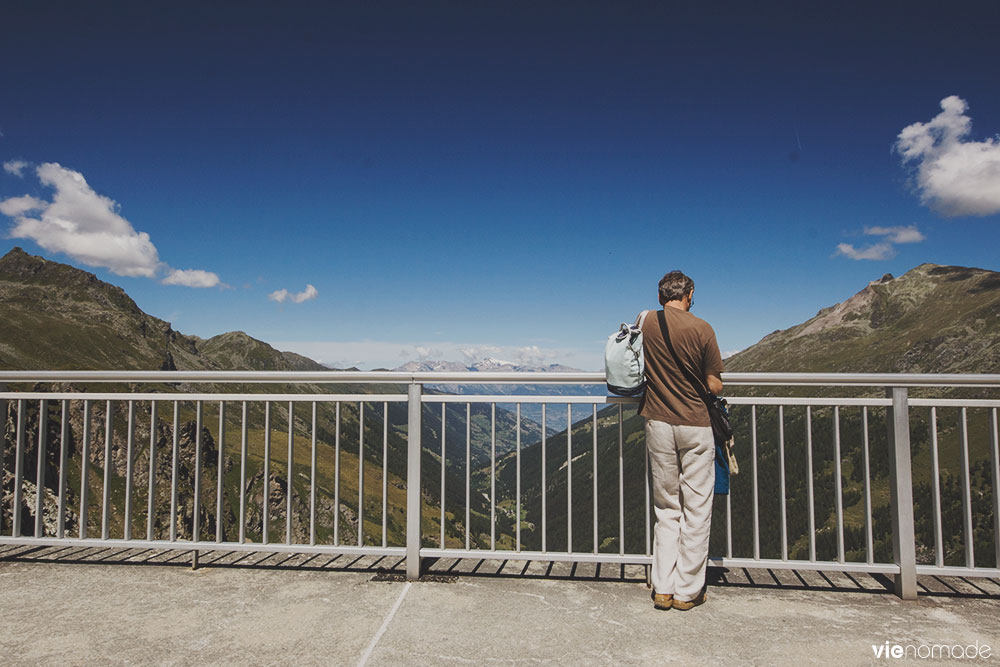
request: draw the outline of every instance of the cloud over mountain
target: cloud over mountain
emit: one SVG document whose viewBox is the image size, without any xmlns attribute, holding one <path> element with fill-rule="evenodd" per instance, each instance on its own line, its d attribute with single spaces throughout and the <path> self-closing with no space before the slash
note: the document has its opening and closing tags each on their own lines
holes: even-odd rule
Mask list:
<svg viewBox="0 0 1000 667">
<path fill-rule="evenodd" d="M 838 244 L 835 255 L 842 255 L 855 260 L 881 260 L 890 259 L 896 255 L 894 244 L 902 244 L 922 242 L 927 238 L 915 225 L 887 227 L 875 226 L 865 228 L 864 234 L 871 236 L 882 236 L 884 240 L 867 246 L 863 248 L 855 248 L 852 244 L 844 243 Z"/>
<path fill-rule="evenodd" d="M 1000 213 L 1000 139 L 995 137 L 980 141 L 967 140 L 972 124 L 971 119 L 966 113 L 968 106 L 965 100 L 954 95 L 941 99 L 942 112 L 926 123 L 918 122 L 909 125 L 899 133 L 895 147 L 904 163 L 916 163 L 915 179 L 922 203 L 948 217 L 966 215 L 983 216 Z"/>
<path fill-rule="evenodd" d="M 118 275 L 153 278 L 162 270 L 169 271 L 165 283 L 201 287 L 219 284 L 218 276 L 205 270 L 173 271 L 159 260 L 158 252 L 147 233 L 138 231 L 119 212 L 119 206 L 115 201 L 94 191 L 81 173 L 64 167 L 57 163 L 42 163 L 35 171 L 40 183 L 54 191 L 50 202 L 28 195 L 0 200 L 0 213 L 12 218 L 14 223 L 9 233 L 12 238 L 30 239 L 46 250 L 65 254 L 88 266 L 106 268 Z M 27 164 L 22 161 L 4 162 L 4 171 L 19 176 Z"/>
<path fill-rule="evenodd" d="M 163 284 L 172 285 L 177 285 L 200 288 L 206 288 L 218 286 L 221 284 L 219 277 L 214 273 L 201 270 L 191 269 L 189 270 L 174 270 L 162 280 Z"/>
</svg>

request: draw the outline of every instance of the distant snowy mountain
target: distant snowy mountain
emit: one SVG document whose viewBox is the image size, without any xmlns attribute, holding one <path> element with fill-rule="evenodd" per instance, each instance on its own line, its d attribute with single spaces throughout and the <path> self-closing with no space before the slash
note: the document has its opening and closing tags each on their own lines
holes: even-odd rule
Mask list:
<svg viewBox="0 0 1000 667">
<path fill-rule="evenodd" d="M 552 384 L 456 384 L 428 385 L 435 390 L 450 394 L 481 394 L 511 396 L 548 396 L 581 395 L 602 396 L 607 394 L 605 384 L 574 384 L 570 385 Z M 411 361 L 392 370 L 408 372 L 430 372 L 437 371 L 460 372 L 468 371 L 475 372 L 585 372 L 578 369 L 559 364 L 541 365 L 518 364 L 494 358 L 485 358 L 470 365 L 452 361 Z M 550 431 L 566 428 L 565 410 L 556 410 L 553 405 L 548 414 L 546 421 Z M 541 423 L 541 403 L 522 403 L 522 417 Z"/>
<path fill-rule="evenodd" d="M 489 357 L 469 365 L 454 361 L 411 361 L 391 370 L 407 372 L 433 372 L 437 371 L 458 372 L 470 371 L 477 372 L 585 372 L 578 369 L 559 364 L 543 365 L 534 365 L 520 364 Z"/>
</svg>

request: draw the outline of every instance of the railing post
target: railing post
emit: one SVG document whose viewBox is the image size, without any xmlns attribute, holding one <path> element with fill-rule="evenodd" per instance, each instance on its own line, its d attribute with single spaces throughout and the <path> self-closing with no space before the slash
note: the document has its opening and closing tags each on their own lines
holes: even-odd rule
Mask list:
<svg viewBox="0 0 1000 667">
<path fill-rule="evenodd" d="M 894 563 L 900 566 L 900 571 L 895 577 L 895 593 L 902 599 L 917 600 L 914 519 L 907 387 L 891 387 L 886 390 L 892 404 L 887 415 L 890 479 L 890 490 Z"/>
<path fill-rule="evenodd" d="M 412 381 L 408 388 L 408 413 L 407 430 L 408 436 L 407 459 L 407 475 L 406 479 L 407 497 L 406 564 L 406 576 L 408 580 L 416 580 L 420 577 L 421 517 L 421 445 L 422 384 Z"/>
</svg>

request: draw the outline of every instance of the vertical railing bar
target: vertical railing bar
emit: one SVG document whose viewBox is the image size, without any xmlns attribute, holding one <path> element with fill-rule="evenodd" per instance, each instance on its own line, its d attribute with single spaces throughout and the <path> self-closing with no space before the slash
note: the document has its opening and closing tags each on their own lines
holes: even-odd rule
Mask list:
<svg viewBox="0 0 1000 667">
<path fill-rule="evenodd" d="M 785 468 L 785 439 L 783 410 L 784 406 L 779 406 L 779 457 L 780 501 L 781 527 L 781 546 L 782 560 L 787 560 L 788 556 L 787 527 L 787 490 Z"/>
<path fill-rule="evenodd" d="M 269 514 L 270 468 L 272 430 L 271 423 L 271 401 L 265 401 L 265 422 L 264 445 L 263 476 L 262 521 L 262 544 L 269 544 Z"/>
<path fill-rule="evenodd" d="M 0 399 L 0 419 L 4 420 L 0 428 L 0 534 L 2 534 L 5 514 L 5 510 L 2 501 L 3 496 L 2 489 L 6 471 L 6 459 L 5 455 L 8 441 L 7 425 L 8 417 L 8 403 L 7 399 Z M 6 385 L 0 382 L 0 391 L 6 391 Z M 14 512 L 14 508 L 12 506 L 12 516 Z"/>
<path fill-rule="evenodd" d="M 387 547 L 387 524 L 388 512 L 387 512 L 388 476 L 388 403 L 383 401 L 383 441 L 382 464 L 382 547 Z"/>
<path fill-rule="evenodd" d="M 917 600 L 914 506 L 913 500 L 911 447 L 908 391 L 907 387 L 886 387 L 886 393 L 892 403 L 886 414 L 889 457 L 890 509 L 892 518 L 893 562 L 899 569 L 894 578 L 894 592 L 902 599 Z"/>
<path fill-rule="evenodd" d="M 68 456 L 69 424 L 68 418 L 69 401 L 65 399 L 61 401 L 60 442 L 60 457 L 58 503 L 57 513 L 58 517 L 57 538 L 65 538 L 65 530 L 66 492 Z M 0 466 L 0 475 L 2 475 L 2 466 Z"/>
<path fill-rule="evenodd" d="M 758 467 L 759 465 L 757 455 L 757 430 L 756 405 L 751 405 L 751 442 L 753 467 L 752 484 L 753 510 L 752 516 L 753 528 L 753 551 L 755 561 L 760 559 L 759 507 L 758 490 Z"/>
<path fill-rule="evenodd" d="M 157 427 L 158 418 L 157 411 L 157 403 L 155 400 L 150 402 L 150 437 L 147 504 L 147 540 L 152 541 L 154 538 L 154 530 L 156 505 L 155 501 L 156 497 L 156 455 Z"/>
<path fill-rule="evenodd" d="M 445 501 L 446 495 L 445 483 L 446 477 L 446 411 L 447 403 L 441 402 L 441 450 L 440 473 L 440 548 L 444 549 L 446 545 L 445 535 L 446 531 L 446 505 Z"/>
<path fill-rule="evenodd" d="M 311 462 L 310 485 L 310 545 L 316 545 L 316 497 L 317 475 L 317 405 L 316 401 L 311 401 Z"/>
<path fill-rule="evenodd" d="M 223 532 L 223 513 L 224 491 L 223 485 L 224 479 L 225 421 L 225 411 L 226 401 L 220 401 L 219 406 L 219 436 L 217 446 L 217 477 L 216 500 L 216 542 L 222 542 L 224 537 Z"/>
<path fill-rule="evenodd" d="M 87 534 L 89 491 L 88 477 L 89 473 L 89 456 L 91 432 L 90 423 L 90 400 L 86 398 L 83 402 L 83 423 L 81 449 L 81 479 L 79 525 L 79 539 L 87 539 Z"/>
<path fill-rule="evenodd" d="M 541 552 L 547 551 L 547 472 L 546 455 L 547 425 L 546 404 L 542 403 L 542 410 L 541 455 L 541 477 L 542 507 L 541 522 L 542 526 L 541 539 Z"/>
<path fill-rule="evenodd" d="M 516 403 L 516 451 L 515 455 L 516 461 L 516 531 L 515 541 L 516 551 L 521 551 L 521 449 L 521 403 Z"/>
<path fill-rule="evenodd" d="M 340 546 L 339 528 L 340 506 L 340 442 L 341 420 L 341 404 L 338 400 L 335 405 L 335 454 L 334 487 L 334 544 Z"/>
<path fill-rule="evenodd" d="M 838 561 L 842 563 L 846 560 L 845 551 L 843 506 L 841 444 L 840 433 L 839 406 L 834 406 L 834 425 L 835 487 L 837 534 Z"/>
<path fill-rule="evenodd" d="M 126 479 L 124 529 L 124 538 L 129 541 L 132 537 L 132 509 L 134 466 L 135 404 L 135 400 L 128 400 L 128 408 L 126 448 Z"/>
<path fill-rule="evenodd" d="M 471 498 L 470 491 L 471 465 L 471 404 L 467 402 L 466 427 L 466 455 L 465 478 L 465 546 L 466 550 L 470 550 L 471 540 L 471 529 L 470 522 L 471 518 L 470 503 Z"/>
<path fill-rule="evenodd" d="M 102 539 L 106 540 L 109 539 L 110 505 L 110 483 L 111 461 L 111 447 L 113 435 L 113 404 L 110 399 L 106 403 L 105 436 L 104 461 L 103 479 L 102 500 Z"/>
<path fill-rule="evenodd" d="M 593 440 L 592 463 L 592 489 L 593 511 L 593 553 L 597 554 L 599 550 L 598 504 L 598 484 L 597 461 L 598 436 L 597 403 L 592 405 L 592 422 Z"/>
<path fill-rule="evenodd" d="M 993 408 L 991 414 L 992 420 L 991 439 L 991 455 L 993 508 L 994 526 L 995 566 L 1000 569 L 1000 428 L 998 428 L 998 408 Z"/>
<path fill-rule="evenodd" d="M 359 440 L 358 463 L 358 509 L 357 546 L 363 546 L 364 491 L 364 401 L 359 401 Z"/>
<path fill-rule="evenodd" d="M 619 520 L 618 524 L 619 530 L 619 554 L 623 556 L 625 551 L 624 542 L 624 478 L 623 443 L 624 439 L 623 428 L 623 408 L 621 403 L 618 403 L 618 410 L 618 498 Z"/>
<path fill-rule="evenodd" d="M 192 529 L 192 542 L 200 542 L 200 529 L 201 489 L 202 428 L 204 407 L 203 401 L 199 400 L 196 403 L 196 428 L 194 473 L 195 471 L 194 484 L 193 516 Z"/>
<path fill-rule="evenodd" d="M 179 401 L 174 400 L 173 405 L 172 436 L 171 488 L 169 538 L 171 542 L 176 541 L 177 535 L 177 517 L 178 493 L 179 461 Z"/>
<path fill-rule="evenodd" d="M 239 543 L 243 544 L 246 540 L 246 479 L 248 459 L 248 405 L 247 401 L 242 401 L 241 412 L 241 446 L 240 491 L 239 530 L 238 537 Z"/>
<path fill-rule="evenodd" d="M 864 406 L 863 411 L 863 449 L 865 509 L 866 543 L 866 547 L 867 563 L 872 564 L 874 557 L 872 515 L 870 474 L 869 441 L 868 408 Z"/>
<path fill-rule="evenodd" d="M 965 553 L 966 567 L 973 568 L 975 563 L 974 554 L 974 538 L 972 518 L 970 474 L 969 467 L 967 408 L 963 407 L 961 413 L 962 419 L 960 427 L 961 441 L 961 454 L 964 520 Z"/>
<path fill-rule="evenodd" d="M 726 558 L 732 558 L 733 556 L 732 521 L 732 505 L 731 501 L 732 493 L 732 485 L 730 484 L 729 492 L 726 495 Z M 648 459 L 648 448 L 647 450 L 647 461 Z M 730 474 L 730 483 L 732 480 Z"/>
<path fill-rule="evenodd" d="M 652 509 L 650 503 L 650 476 L 649 455 L 648 448 L 643 447 L 644 473 L 644 511 L 645 543 L 645 555 L 652 555 L 651 530 L 651 517 Z"/>
<path fill-rule="evenodd" d="M 406 493 L 406 535 L 405 539 L 406 551 L 406 577 L 409 582 L 419 579 L 421 571 L 421 561 L 420 554 L 423 535 L 421 481 L 422 429 L 423 406 L 422 401 L 423 385 L 412 381 L 407 388 Z"/>
<path fill-rule="evenodd" d="M 816 562 L 816 543 L 815 520 L 813 447 L 812 429 L 811 406 L 806 406 L 807 446 L 807 474 L 806 478 L 807 486 L 809 545 L 809 558 L 810 562 Z"/>
<path fill-rule="evenodd" d="M 573 512 L 572 493 L 572 404 L 567 403 L 567 408 L 567 512 L 567 553 L 573 553 L 572 538 L 572 516 Z"/>
<path fill-rule="evenodd" d="M 26 427 L 25 421 L 26 405 L 24 399 L 18 399 L 18 412 L 15 461 L 15 479 L 14 496 L 12 508 L 12 537 L 21 537 L 22 520 L 21 522 L 22 513 L 21 509 L 23 494 L 23 474 Z"/>
<path fill-rule="evenodd" d="M 730 488 L 730 492 L 726 494 L 726 530 L 727 546 L 726 550 L 727 558 L 733 558 L 732 519 L 732 505 L 731 501 L 732 493 L 732 488 Z"/>
<path fill-rule="evenodd" d="M 495 484 L 496 476 L 496 403 L 491 403 L 491 464 L 490 473 L 491 477 L 490 484 L 490 512 L 491 522 L 490 545 L 491 550 L 495 550 L 496 498 L 496 488 Z"/>
<path fill-rule="evenodd" d="M 45 458 L 48 447 L 48 400 L 42 399 L 39 403 L 39 426 L 37 442 L 36 492 L 34 537 L 42 537 L 43 529 L 43 510 L 45 467 Z"/>
<path fill-rule="evenodd" d="M 930 421 L 929 426 L 932 463 L 931 477 L 932 501 L 933 506 L 932 513 L 933 525 L 935 540 L 935 565 L 943 568 L 944 556 L 940 490 L 940 476 L 937 420 L 936 407 L 932 406 L 930 410 Z"/>
<path fill-rule="evenodd" d="M 288 439 L 287 448 L 287 468 L 286 475 L 287 479 L 286 490 L 286 517 L 285 544 L 289 546 L 292 542 L 292 505 L 294 474 L 294 402 L 289 400 L 288 407 L 288 412 L 287 435 Z"/>
</svg>

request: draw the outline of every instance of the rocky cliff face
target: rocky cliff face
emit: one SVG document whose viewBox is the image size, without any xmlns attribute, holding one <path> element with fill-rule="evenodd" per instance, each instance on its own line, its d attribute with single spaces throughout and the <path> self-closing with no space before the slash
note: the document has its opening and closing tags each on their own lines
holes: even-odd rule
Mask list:
<svg viewBox="0 0 1000 667">
<path fill-rule="evenodd" d="M 922 264 L 897 279 L 887 274 L 845 301 L 820 311 L 815 317 L 797 326 L 770 334 L 755 345 L 728 359 L 726 364 L 729 371 L 819 372 L 978 373 L 1000 373 L 1000 273 L 974 268 Z"/>
</svg>

